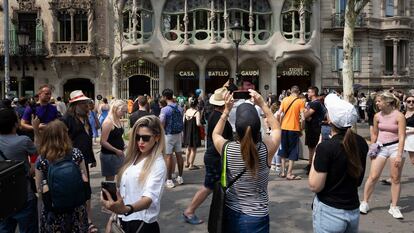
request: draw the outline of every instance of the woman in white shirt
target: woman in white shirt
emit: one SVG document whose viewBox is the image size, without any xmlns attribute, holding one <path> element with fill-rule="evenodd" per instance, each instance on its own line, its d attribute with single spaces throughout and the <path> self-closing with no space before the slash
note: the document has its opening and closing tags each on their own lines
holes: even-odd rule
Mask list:
<svg viewBox="0 0 414 233">
<path fill-rule="evenodd" d="M 139 233 L 149 232 L 153 233 L 160 232 L 157 219 L 160 209 L 160 204 L 166 176 L 166 166 L 163 157 L 163 150 L 165 145 L 164 136 L 164 131 L 158 118 L 154 116 L 146 116 L 139 119 L 134 125 L 130 132 L 130 139 L 125 160 L 117 176 L 117 182 L 119 185 L 119 190 L 117 193 L 117 201 L 113 201 L 108 191 L 104 189 L 102 190 L 108 198 L 108 202 L 101 197 L 104 207 L 117 214 L 121 221 L 122 228 L 126 232 L 136 232 L 140 229 Z"/>
</svg>

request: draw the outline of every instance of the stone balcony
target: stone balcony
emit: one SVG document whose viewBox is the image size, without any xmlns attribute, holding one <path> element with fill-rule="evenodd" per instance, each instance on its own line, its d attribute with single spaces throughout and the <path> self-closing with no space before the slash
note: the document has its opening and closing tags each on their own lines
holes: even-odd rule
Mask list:
<svg viewBox="0 0 414 233">
<path fill-rule="evenodd" d="M 51 56 L 60 57 L 87 57 L 96 56 L 96 48 L 94 43 L 86 42 L 82 42 L 74 41 L 76 42 L 66 41 L 60 41 L 58 42 L 51 42 Z"/>
<path fill-rule="evenodd" d="M 410 17 L 400 16 L 397 16 L 393 17 L 388 17 L 383 19 L 381 23 L 381 28 L 384 29 L 412 29 L 413 19 Z"/>
</svg>

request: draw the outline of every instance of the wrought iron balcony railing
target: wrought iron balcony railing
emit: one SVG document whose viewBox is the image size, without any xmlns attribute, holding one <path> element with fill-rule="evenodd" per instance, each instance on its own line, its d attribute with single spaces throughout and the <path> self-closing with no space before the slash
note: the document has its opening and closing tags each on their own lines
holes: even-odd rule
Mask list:
<svg viewBox="0 0 414 233">
<path fill-rule="evenodd" d="M 26 53 L 25 56 L 46 56 L 47 54 L 47 50 L 45 46 L 43 41 L 34 41 L 30 42 L 26 49 Z M 11 56 L 21 56 L 23 51 L 21 46 L 17 45 L 14 43 L 10 43 L 9 48 L 10 57 Z M 4 41 L 0 41 L 0 55 L 3 56 L 4 54 Z"/>
</svg>

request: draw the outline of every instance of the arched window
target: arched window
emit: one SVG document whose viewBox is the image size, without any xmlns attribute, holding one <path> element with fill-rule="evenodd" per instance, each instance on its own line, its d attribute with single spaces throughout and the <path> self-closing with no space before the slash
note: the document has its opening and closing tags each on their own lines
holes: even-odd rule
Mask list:
<svg viewBox="0 0 414 233">
<path fill-rule="evenodd" d="M 153 33 L 154 25 L 154 14 L 152 6 L 150 0 L 142 0 L 137 2 L 137 6 L 133 7 L 133 1 L 127 1 L 127 2 L 123 11 L 123 34 L 125 39 L 130 43 L 136 44 L 145 42 L 149 41 Z M 133 11 L 136 9 L 136 12 Z"/>
<path fill-rule="evenodd" d="M 255 43 L 263 44 L 272 36 L 272 10 L 267 0 L 252 0 L 254 1 L 243 0 L 168 0 L 164 7 L 161 26 L 163 34 L 166 39 L 178 43 L 192 43 L 219 42 L 224 39 L 228 39 L 231 35 L 230 28 L 237 18 L 243 26 L 243 33 L 242 44 L 249 40 Z"/>
<path fill-rule="evenodd" d="M 302 30 L 304 40 L 307 41 L 310 39 L 311 33 L 311 11 L 310 6 L 301 7 L 298 1 L 292 0 L 286 0 L 283 5 L 281 17 L 282 25 L 282 33 L 285 38 L 289 41 L 293 43 L 300 41 L 301 37 L 301 26 L 304 25 Z M 301 21 L 301 20 L 305 21 L 301 25 Z M 303 14 L 302 20 L 301 18 L 301 14 Z"/>
</svg>

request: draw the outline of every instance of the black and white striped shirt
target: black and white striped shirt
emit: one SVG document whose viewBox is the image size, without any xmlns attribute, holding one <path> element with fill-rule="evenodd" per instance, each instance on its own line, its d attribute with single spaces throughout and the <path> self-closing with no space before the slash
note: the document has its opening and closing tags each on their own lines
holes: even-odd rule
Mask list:
<svg viewBox="0 0 414 233">
<path fill-rule="evenodd" d="M 269 199 L 267 190 L 269 173 L 270 168 L 267 162 L 267 148 L 265 144 L 261 142 L 256 145 L 259 157 L 259 168 L 256 175 L 256 178 L 253 177 L 252 172 L 248 170 L 227 190 L 226 197 L 226 206 L 235 211 L 243 213 L 250 216 L 259 217 L 263 217 L 268 215 L 268 203 Z M 242 157 L 240 143 L 236 142 L 229 142 L 227 148 L 227 182 L 229 182 L 235 178 L 246 167 Z"/>
</svg>

